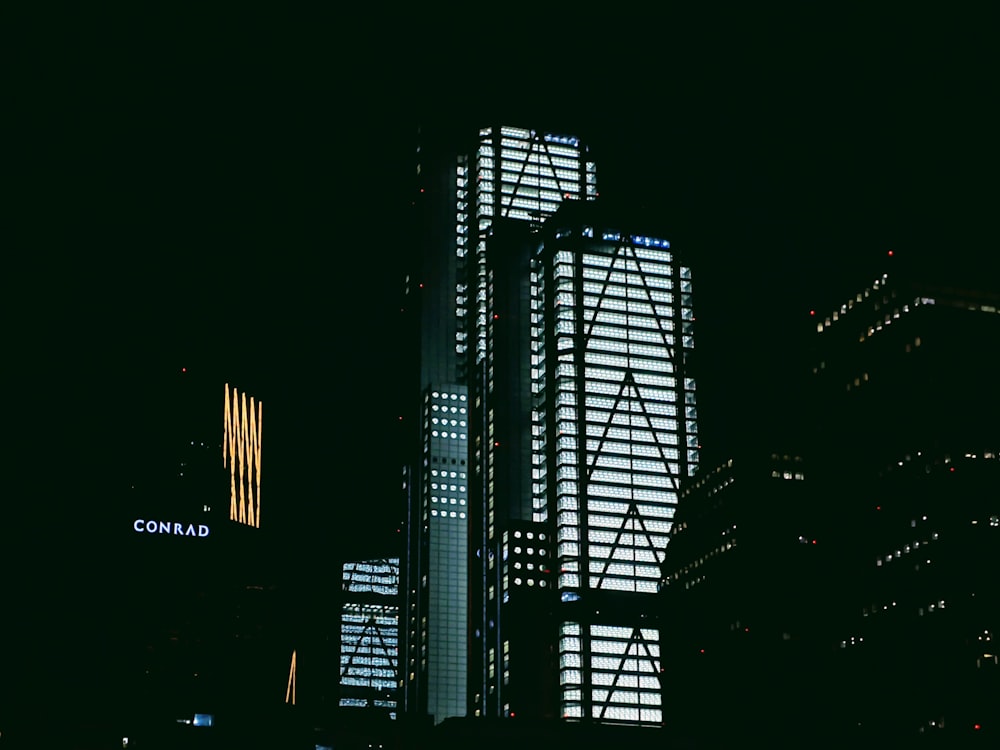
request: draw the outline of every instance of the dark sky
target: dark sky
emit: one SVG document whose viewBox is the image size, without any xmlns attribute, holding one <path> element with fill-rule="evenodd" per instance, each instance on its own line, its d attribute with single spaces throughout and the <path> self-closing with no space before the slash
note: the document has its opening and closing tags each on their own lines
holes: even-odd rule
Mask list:
<svg viewBox="0 0 1000 750">
<path fill-rule="evenodd" d="M 991 216 L 996 204 L 995 23 L 991 16 L 844 11 L 811 6 L 794 12 L 722 10 L 600 18 L 583 14 L 528 29 L 525 19 L 483 29 L 478 19 L 381 18 L 374 10 L 297 16 L 289 11 L 145 11 L 42 19 L 25 30 L 24 54 L 14 65 L 18 161 L 25 162 L 13 215 L 28 219 L 23 250 L 10 257 L 8 316 L 18 366 L 11 391 L 27 419 L 27 454 L 46 444 L 85 454 L 87 429 L 117 433 L 133 407 L 119 395 L 154 379 L 148 374 L 185 365 L 246 373 L 284 416 L 285 444 L 308 445 L 283 455 L 308 462 L 288 493 L 329 508 L 388 491 L 390 474 L 363 448 L 397 417 L 388 406 L 367 406 L 366 393 L 393 383 L 396 309 L 417 122 L 461 119 L 547 125 L 586 137 L 593 146 L 602 194 L 656 208 L 666 233 L 697 269 L 699 343 L 707 369 L 701 407 L 723 443 L 728 415 L 745 420 L 761 368 L 782 368 L 785 334 L 808 308 L 839 300 L 880 263 L 885 250 L 981 260 L 992 254 Z"/>
<path fill-rule="evenodd" d="M 13 23 L 4 123 L 11 127 L 4 168 L 15 194 L 5 204 L 5 217 L 21 230 L 5 249 L 3 281 L 6 463 L 2 533 L 8 600 L 24 635 L 44 621 L 61 634 L 65 594 L 98 588 L 97 561 L 108 557 L 105 498 L 127 469 L 119 464 L 162 403 L 157 391 L 182 365 L 237 381 L 267 403 L 268 500 L 282 502 L 282 521 L 295 537 L 289 556 L 331 586 L 337 558 L 368 551 L 356 523 L 377 521 L 380 539 L 393 529 L 385 497 L 396 488 L 394 455 L 387 432 L 398 423 L 394 403 L 368 399 L 381 388 L 395 394 L 397 300 L 417 122 L 492 121 L 575 131 L 592 143 L 602 196 L 654 208 L 665 234 L 695 268 L 701 436 L 706 449 L 724 450 L 752 424 L 769 421 L 785 373 L 797 363 L 792 336 L 812 308 L 837 304 L 884 263 L 884 252 L 972 264 L 996 280 L 997 145 L 995 17 L 966 10 L 845 12 L 842 5 L 735 11 L 702 2 L 697 10 L 591 15 L 576 6 L 547 21 L 522 11 L 452 18 L 397 14 L 385 6 L 313 11 L 201 8 L 82 10 Z"/>
</svg>

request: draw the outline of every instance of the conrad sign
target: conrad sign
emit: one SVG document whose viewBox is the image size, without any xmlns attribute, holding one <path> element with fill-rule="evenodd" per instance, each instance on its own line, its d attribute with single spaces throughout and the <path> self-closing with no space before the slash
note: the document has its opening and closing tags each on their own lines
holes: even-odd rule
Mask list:
<svg viewBox="0 0 1000 750">
<path fill-rule="evenodd" d="M 207 537 L 209 533 L 209 527 L 203 524 L 185 524 L 178 522 L 136 519 L 133 525 L 134 530 L 139 533 L 176 535 L 181 536 Z"/>
</svg>

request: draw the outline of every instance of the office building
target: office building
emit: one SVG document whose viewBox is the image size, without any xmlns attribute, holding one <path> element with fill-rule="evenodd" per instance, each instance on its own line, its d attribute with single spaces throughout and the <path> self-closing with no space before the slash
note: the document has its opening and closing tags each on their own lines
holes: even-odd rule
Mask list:
<svg viewBox="0 0 1000 750">
<path fill-rule="evenodd" d="M 694 344 L 692 272 L 659 233 L 652 233 L 626 211 L 580 203 L 565 205 L 544 227 L 531 279 L 533 302 L 531 339 L 533 519 L 546 522 L 554 537 L 557 602 L 560 716 L 570 720 L 657 726 L 663 722 L 660 639 L 655 603 L 672 522 L 683 483 L 696 471 L 699 459 L 695 381 L 688 365 Z"/>
<path fill-rule="evenodd" d="M 383 713 L 391 719 L 397 719 L 399 683 L 399 558 L 347 562 L 343 566 L 340 636 L 339 706 Z"/>
<path fill-rule="evenodd" d="M 793 452 L 771 452 L 758 445 L 747 445 L 708 471 L 704 470 L 683 490 L 664 564 L 661 603 L 663 631 L 664 699 L 669 711 L 663 722 L 673 733 L 715 746 L 738 741 L 752 725 L 761 737 L 787 740 L 830 729 L 830 709 L 837 686 L 825 678 L 836 654 L 832 643 L 838 628 L 833 593 L 839 571 L 832 563 L 839 541 L 828 532 L 836 506 L 821 501 L 805 457 Z M 760 690 L 761 674 L 767 674 L 767 690 Z"/>
<path fill-rule="evenodd" d="M 1000 395 L 989 351 L 1000 338 L 1000 298 L 995 279 L 957 266 L 945 255 L 936 255 L 930 269 L 906 262 L 905 253 L 886 253 L 879 271 L 835 303 L 815 312 L 811 374 L 817 429 L 813 440 L 817 471 L 838 511 L 833 537 L 839 540 L 844 624 L 836 641 L 842 671 L 834 676 L 846 688 L 841 713 L 849 725 L 901 740 L 930 734 L 949 744 L 988 730 L 1000 692 L 1000 674 L 993 646 L 1000 610 L 993 579 L 998 566 L 1000 451 Z"/>
<path fill-rule="evenodd" d="M 103 621 L 106 655 L 91 677 L 100 687 L 92 696 L 103 703 L 103 714 L 130 727 L 132 740 L 184 728 L 214 731 L 221 724 L 231 728 L 259 722 L 267 710 L 279 710 L 283 704 L 289 660 L 293 648 L 285 589 L 277 568 L 275 540 L 268 523 L 266 486 L 267 452 L 262 449 L 262 401 L 255 395 L 210 373 L 179 367 L 168 373 L 156 373 L 134 387 L 148 399 L 135 405 L 130 425 L 138 439 L 120 447 L 122 490 L 109 505 L 108 569 L 103 580 L 109 600 L 90 615 Z"/>
<path fill-rule="evenodd" d="M 490 625 L 483 592 L 488 551 L 496 547 L 496 509 L 471 506 L 489 502 L 483 474 L 472 469 L 486 458 L 472 436 L 488 434 L 482 396 L 487 370 L 487 244 L 495 219 L 509 219 L 537 230 L 566 198 L 596 197 L 596 169 L 577 137 L 511 127 L 490 126 L 466 134 L 425 131 L 419 134 L 414 202 L 414 236 L 418 251 L 406 283 L 404 307 L 415 366 L 408 395 L 412 405 L 404 414 L 412 457 L 402 475 L 407 510 L 407 534 L 403 681 L 405 710 L 412 715 L 429 715 L 436 722 L 469 714 L 471 704 L 482 708 L 483 694 L 480 677 L 499 656 L 482 635 Z"/>
</svg>

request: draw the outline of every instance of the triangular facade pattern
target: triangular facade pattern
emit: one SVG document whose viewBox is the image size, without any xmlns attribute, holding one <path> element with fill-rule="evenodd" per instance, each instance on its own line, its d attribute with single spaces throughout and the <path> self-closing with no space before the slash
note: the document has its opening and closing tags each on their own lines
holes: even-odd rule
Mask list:
<svg viewBox="0 0 1000 750">
<path fill-rule="evenodd" d="M 613 398 L 586 396 L 583 412 L 586 432 L 587 544 L 589 587 L 653 592 L 668 539 L 669 525 L 665 520 L 676 502 L 679 476 L 678 421 L 671 418 L 669 399 L 675 400 L 676 379 L 663 374 L 675 371 L 672 297 L 661 289 L 650 289 L 642 260 L 627 235 L 618 243 L 610 262 L 603 268 L 598 265 L 590 269 L 600 271 L 600 285 L 593 295 L 584 290 L 583 304 L 585 381 L 596 381 L 606 390 L 609 383 L 618 386 Z"/>
</svg>

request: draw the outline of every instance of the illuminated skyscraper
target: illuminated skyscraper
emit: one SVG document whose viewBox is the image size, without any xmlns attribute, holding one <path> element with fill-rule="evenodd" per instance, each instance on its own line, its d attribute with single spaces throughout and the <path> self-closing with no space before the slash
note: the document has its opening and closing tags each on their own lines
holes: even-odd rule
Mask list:
<svg viewBox="0 0 1000 750">
<path fill-rule="evenodd" d="M 340 706 L 376 710 L 393 718 L 397 716 L 399 673 L 398 622 L 399 558 L 382 559 L 344 563 L 342 584 L 344 602 L 342 606 L 340 648 Z"/>
<path fill-rule="evenodd" d="M 653 602 L 682 481 L 694 473 L 698 463 L 698 434 L 694 379 L 689 374 L 689 357 L 694 344 L 691 272 L 660 235 L 640 234 L 625 217 L 596 210 L 596 205 L 567 205 L 545 226 L 531 272 L 531 337 L 533 520 L 547 524 L 555 538 L 560 716 L 572 720 L 651 725 L 662 723 L 659 641 Z M 512 571 L 513 597 L 520 582 Z"/>
<path fill-rule="evenodd" d="M 421 132 L 417 152 L 417 188 L 414 201 L 418 265 L 407 279 L 405 304 L 419 367 L 412 399 L 418 409 L 410 411 L 412 456 L 402 477 L 409 511 L 406 566 L 404 683 L 407 712 L 432 716 L 435 722 L 469 713 L 469 704 L 482 701 L 480 685 L 468 685 L 470 668 L 478 674 L 499 656 L 483 635 L 491 626 L 487 610 L 486 565 L 497 538 L 493 500 L 484 470 L 483 436 L 489 435 L 488 415 L 483 409 L 483 391 L 490 365 L 487 356 L 487 242 L 496 219 L 505 218 L 537 230 L 564 200 L 596 197 L 596 169 L 576 137 L 512 127 L 485 127 L 467 137 Z M 483 563 L 470 566 L 470 559 Z"/>
</svg>

